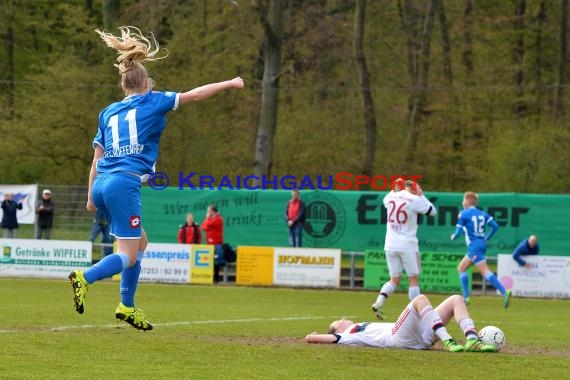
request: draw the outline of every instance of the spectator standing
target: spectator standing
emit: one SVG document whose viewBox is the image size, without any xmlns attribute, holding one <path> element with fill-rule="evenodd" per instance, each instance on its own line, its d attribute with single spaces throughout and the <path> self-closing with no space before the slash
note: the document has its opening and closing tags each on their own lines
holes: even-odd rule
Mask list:
<svg viewBox="0 0 570 380">
<path fill-rule="evenodd" d="M 17 210 L 22 210 L 23 206 L 21 200 L 17 202 L 13 201 L 14 196 L 13 193 L 6 193 L 2 202 L 1 206 L 3 213 L 1 223 L 1 227 L 3 230 L 3 237 L 16 239 L 16 230 L 19 226 L 17 218 Z"/>
<path fill-rule="evenodd" d="M 102 236 L 102 243 L 108 244 L 113 243 L 113 239 L 110 233 L 110 227 L 107 212 L 101 209 L 97 209 L 94 215 L 91 233 L 89 239 L 89 240 L 94 243 L 100 233 Z M 103 249 L 104 257 L 113 253 L 113 246 L 105 246 Z"/>
<path fill-rule="evenodd" d="M 530 264 L 524 260 L 521 256 L 534 255 L 538 255 L 540 249 L 538 244 L 538 240 L 535 235 L 531 235 L 526 239 L 521 242 L 516 248 L 512 255 L 514 260 L 518 263 L 520 267 L 530 268 Z"/>
<path fill-rule="evenodd" d="M 226 265 L 223 248 L 223 219 L 218 211 L 217 206 L 213 204 L 209 206 L 208 205 L 206 217 L 201 226 L 202 230 L 204 230 L 206 235 L 206 243 L 215 246 L 214 257 L 214 282 L 219 282 L 219 272 L 221 267 Z"/>
<path fill-rule="evenodd" d="M 192 213 L 188 213 L 186 216 L 186 220 L 185 224 L 181 226 L 178 232 L 178 243 L 183 244 L 201 244 L 202 240 L 201 229 L 195 221 Z"/>
<path fill-rule="evenodd" d="M 300 196 L 299 191 L 296 189 L 291 192 L 291 198 L 287 204 L 285 212 L 285 219 L 287 223 L 289 232 L 289 243 L 291 247 L 302 247 L 302 240 L 303 224 L 306 218 L 305 209 L 305 205 Z"/>
<path fill-rule="evenodd" d="M 49 240 L 51 237 L 51 232 L 53 225 L 53 221 L 54 211 L 55 205 L 51 198 L 52 194 L 49 189 L 44 189 L 42 193 L 42 199 L 38 201 L 36 209 L 36 213 L 38 214 L 38 219 L 36 223 L 36 232 L 35 239 L 42 239 L 45 233 L 45 239 Z"/>
</svg>

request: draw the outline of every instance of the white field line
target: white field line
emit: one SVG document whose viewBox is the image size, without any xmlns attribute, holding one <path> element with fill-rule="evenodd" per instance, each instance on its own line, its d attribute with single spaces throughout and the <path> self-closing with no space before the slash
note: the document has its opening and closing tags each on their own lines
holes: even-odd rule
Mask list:
<svg viewBox="0 0 570 380">
<path fill-rule="evenodd" d="M 184 325 L 219 324 L 236 323 L 264 322 L 279 321 L 317 320 L 324 320 L 324 319 L 332 321 L 339 318 L 338 316 L 301 316 L 299 317 L 283 317 L 261 318 L 228 319 L 214 320 L 177 321 L 173 322 L 154 323 L 154 327 L 166 327 Z M 89 324 L 83 325 L 67 325 L 50 328 L 40 329 L 39 332 L 54 332 L 70 330 L 93 329 L 95 328 L 99 329 L 129 327 L 124 324 L 107 324 L 103 325 Z M 39 330 L 30 330 L 24 328 L 20 329 L 12 329 L 0 330 L 0 334 L 13 333 L 34 332 Z M 353 318 L 349 316 L 345 318 Z"/>
</svg>

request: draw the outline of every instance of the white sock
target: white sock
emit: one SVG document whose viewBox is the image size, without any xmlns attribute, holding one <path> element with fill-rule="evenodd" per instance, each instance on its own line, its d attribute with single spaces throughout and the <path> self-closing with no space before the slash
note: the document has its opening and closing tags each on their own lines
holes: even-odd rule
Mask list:
<svg viewBox="0 0 570 380">
<path fill-rule="evenodd" d="M 430 306 L 426 306 L 420 313 L 421 319 L 425 326 L 430 328 L 434 331 L 438 338 L 444 341 L 452 338 L 446 329 L 440 317 L 436 311 Z"/>
<path fill-rule="evenodd" d="M 381 289 L 376 301 L 374 305 L 374 307 L 379 308 L 383 306 L 385 301 L 388 297 L 388 296 L 392 294 L 396 288 L 391 282 L 392 281 L 389 281 L 385 283 Z"/>
<path fill-rule="evenodd" d="M 477 332 L 475 328 L 473 320 L 470 318 L 466 318 L 459 321 L 459 325 L 460 327 L 467 339 L 477 339 L 478 337 Z"/>
<path fill-rule="evenodd" d="M 408 292 L 410 301 L 411 300 L 412 300 L 419 295 L 420 295 L 420 290 L 419 286 L 410 286 Z"/>
</svg>

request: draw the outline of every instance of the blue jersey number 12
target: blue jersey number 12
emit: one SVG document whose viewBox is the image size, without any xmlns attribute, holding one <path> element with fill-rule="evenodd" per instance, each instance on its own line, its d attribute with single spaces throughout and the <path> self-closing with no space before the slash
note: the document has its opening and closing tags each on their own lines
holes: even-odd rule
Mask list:
<svg viewBox="0 0 570 380">
<path fill-rule="evenodd" d="M 476 236 L 483 237 L 485 233 L 484 230 L 485 223 L 485 219 L 484 216 L 480 215 L 478 216 L 472 216 L 472 220 L 474 227 L 474 232 Z"/>
</svg>

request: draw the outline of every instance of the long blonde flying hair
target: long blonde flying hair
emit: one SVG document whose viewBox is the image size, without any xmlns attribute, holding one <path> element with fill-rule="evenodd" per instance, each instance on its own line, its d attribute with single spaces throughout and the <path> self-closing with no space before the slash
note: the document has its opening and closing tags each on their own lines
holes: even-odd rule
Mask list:
<svg viewBox="0 0 570 380">
<path fill-rule="evenodd" d="M 118 64 L 114 65 L 122 76 L 122 84 L 125 89 L 138 89 L 146 86 L 145 81 L 149 79 L 146 69 L 141 63 L 145 61 L 153 61 L 166 58 L 168 52 L 164 55 L 159 57 L 155 57 L 160 50 L 159 45 L 152 32 L 148 38 L 144 37 L 139 29 L 133 26 L 123 26 L 118 28 L 121 33 L 120 37 L 114 35 L 97 29 L 95 30 L 106 44 L 117 51 L 118 55 L 117 60 Z"/>
</svg>

